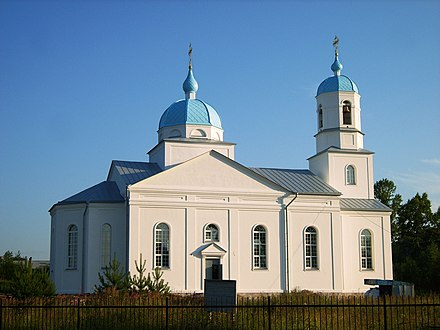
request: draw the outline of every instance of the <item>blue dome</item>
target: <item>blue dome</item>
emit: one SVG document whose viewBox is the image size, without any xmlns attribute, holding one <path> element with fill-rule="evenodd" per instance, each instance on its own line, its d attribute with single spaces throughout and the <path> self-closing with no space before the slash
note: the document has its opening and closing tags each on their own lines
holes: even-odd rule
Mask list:
<svg viewBox="0 0 440 330">
<path fill-rule="evenodd" d="M 352 80 L 348 77 L 344 75 L 335 75 L 324 80 L 319 86 L 317 92 L 317 96 L 323 93 L 341 91 L 350 91 L 354 92 L 359 93 L 358 87 L 357 86 L 353 80 Z"/>
<path fill-rule="evenodd" d="M 213 126 L 222 129 L 220 117 L 214 108 L 208 104 L 198 99 L 186 99 L 177 101 L 167 108 L 160 119 L 159 128 L 178 125 L 192 124 L 193 125 L 204 125 Z"/>
</svg>

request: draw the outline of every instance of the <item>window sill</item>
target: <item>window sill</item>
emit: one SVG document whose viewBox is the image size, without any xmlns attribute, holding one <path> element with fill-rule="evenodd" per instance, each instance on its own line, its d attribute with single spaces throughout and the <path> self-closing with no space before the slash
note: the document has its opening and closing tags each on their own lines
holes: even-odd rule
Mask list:
<svg viewBox="0 0 440 330">
<path fill-rule="evenodd" d="M 307 271 L 305 272 L 312 271 L 318 271 L 321 269 L 317 268 L 306 268 L 302 271 Z"/>
</svg>

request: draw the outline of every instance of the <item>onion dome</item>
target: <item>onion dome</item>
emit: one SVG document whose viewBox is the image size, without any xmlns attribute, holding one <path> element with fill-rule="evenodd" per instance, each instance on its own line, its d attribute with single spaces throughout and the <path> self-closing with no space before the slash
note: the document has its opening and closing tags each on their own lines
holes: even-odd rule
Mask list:
<svg viewBox="0 0 440 330">
<path fill-rule="evenodd" d="M 335 59 L 331 67 L 332 72 L 333 70 L 334 76 L 328 78 L 323 81 L 319 86 L 317 92 L 317 96 L 323 93 L 341 91 L 349 91 L 359 93 L 358 87 L 354 81 L 348 77 L 340 74 L 343 67 L 341 63 L 338 58 L 338 54 L 336 51 L 335 55 Z"/>
<path fill-rule="evenodd" d="M 160 119 L 159 128 L 180 125 L 184 125 L 188 124 L 193 125 L 198 125 L 213 126 L 222 129 L 220 117 L 217 112 L 212 106 L 201 100 L 196 98 L 196 93 L 198 89 L 198 84 L 194 77 L 192 70 L 192 64 L 190 63 L 187 76 L 183 84 L 183 89 L 185 93 L 185 99 L 179 100 L 174 103 L 167 108 Z"/>
<path fill-rule="evenodd" d="M 188 73 L 188 74 L 183 84 L 183 89 L 186 95 L 192 93 L 196 93 L 198 89 L 198 84 L 194 77 L 192 70 L 192 69 L 190 66 Z"/>
<path fill-rule="evenodd" d="M 171 126 L 191 124 L 189 125 L 201 125 L 214 126 L 221 129 L 221 121 L 219 116 L 215 109 L 210 105 L 203 101 L 198 99 L 183 99 L 175 102 L 167 108 L 160 119 L 159 128 Z"/>
</svg>

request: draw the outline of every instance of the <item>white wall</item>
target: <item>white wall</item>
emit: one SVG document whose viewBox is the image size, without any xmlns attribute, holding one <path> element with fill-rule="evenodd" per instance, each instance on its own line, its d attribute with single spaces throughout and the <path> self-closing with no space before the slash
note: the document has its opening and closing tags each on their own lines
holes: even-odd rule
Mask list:
<svg viewBox="0 0 440 330">
<path fill-rule="evenodd" d="M 82 274 L 83 266 L 83 259 L 82 255 L 83 251 L 83 218 L 86 208 L 86 204 L 76 204 L 78 205 L 60 206 L 56 206 L 51 211 L 51 249 L 50 272 L 58 293 L 67 293 L 76 294 L 83 292 Z M 73 224 L 78 228 L 78 256 L 76 269 L 67 269 L 67 259 L 68 227 Z"/>
<path fill-rule="evenodd" d="M 310 197 L 300 196 L 289 206 L 288 222 L 289 244 L 289 278 L 291 290 L 296 289 L 320 291 L 330 291 L 337 290 L 339 283 L 339 277 L 340 269 L 338 266 L 336 253 L 338 252 L 338 240 L 332 239 L 339 214 L 339 206 L 335 197 Z M 318 269 L 305 269 L 304 230 L 310 226 L 314 227 L 317 232 L 318 246 Z"/>
<path fill-rule="evenodd" d="M 52 217 L 51 222 L 51 275 L 56 287 L 57 293 L 70 293 L 75 294 L 83 292 L 93 292 L 94 286 L 98 281 L 97 275 L 101 268 L 101 226 L 105 223 L 109 223 L 112 227 L 112 240 L 111 247 L 121 264 L 125 266 L 126 253 L 125 208 L 124 203 L 114 204 L 88 204 L 81 204 L 63 205 L 59 205 L 54 207 L 51 212 Z M 78 249 L 77 253 L 78 259 L 76 269 L 67 269 L 67 261 L 68 227 L 73 224 L 78 227 Z"/>
<path fill-rule="evenodd" d="M 391 236 L 389 216 L 387 213 L 377 212 L 343 212 L 342 218 L 343 226 L 342 225 L 343 247 L 344 281 L 344 291 L 349 292 L 364 292 L 372 287 L 363 285 L 364 279 L 368 278 L 377 279 L 393 279 L 392 266 L 391 241 Z M 373 270 L 361 270 L 360 245 L 360 234 L 363 229 L 368 229 L 372 234 L 373 260 Z"/>
<path fill-rule="evenodd" d="M 101 242 L 102 226 L 107 222 L 111 227 L 111 260 L 115 257 L 120 262 L 122 267 L 125 268 L 126 262 L 126 226 L 125 203 L 118 204 L 90 204 L 86 221 L 87 225 L 86 237 L 87 241 L 86 248 L 87 262 L 85 266 L 85 288 L 86 292 L 93 292 L 95 284 L 98 284 L 98 272 L 103 272 L 105 266 L 101 261 Z"/>
</svg>

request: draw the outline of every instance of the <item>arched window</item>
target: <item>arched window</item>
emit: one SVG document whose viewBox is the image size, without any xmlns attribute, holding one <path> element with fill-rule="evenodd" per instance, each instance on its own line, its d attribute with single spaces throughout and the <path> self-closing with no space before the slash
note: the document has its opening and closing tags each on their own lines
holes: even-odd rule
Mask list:
<svg viewBox="0 0 440 330">
<path fill-rule="evenodd" d="M 112 229 L 110 224 L 106 223 L 102 225 L 101 234 L 101 268 L 104 268 L 109 266 L 111 261 L 111 239 Z"/>
<path fill-rule="evenodd" d="M 323 126 L 323 114 L 322 107 L 323 106 L 319 105 L 318 116 L 318 127 L 320 130 Z"/>
<path fill-rule="evenodd" d="M 348 165 L 346 168 L 346 184 L 349 185 L 355 185 L 356 183 L 356 174 L 355 167 L 352 165 Z"/>
<path fill-rule="evenodd" d="M 361 266 L 361 270 L 371 270 L 373 269 L 372 248 L 372 237 L 371 233 L 368 229 L 364 229 L 361 233 L 360 238 L 360 244 Z"/>
<path fill-rule="evenodd" d="M 304 234 L 304 261 L 305 269 L 318 269 L 318 253 L 317 232 L 314 227 L 306 227 Z"/>
<path fill-rule="evenodd" d="M 209 224 L 205 227 L 205 231 L 204 236 L 206 242 L 210 242 L 210 241 L 214 242 L 218 242 L 219 240 L 219 231 L 217 226 L 213 224 Z"/>
<path fill-rule="evenodd" d="M 164 223 L 161 223 L 156 226 L 155 231 L 155 267 L 165 268 L 169 268 L 169 229 L 168 225 Z"/>
<path fill-rule="evenodd" d="M 67 249 L 68 247 L 67 258 L 67 268 L 70 269 L 76 269 L 77 267 L 78 245 L 78 230 L 77 226 L 72 224 L 68 228 L 68 244 Z"/>
<path fill-rule="evenodd" d="M 344 101 L 343 104 L 343 125 L 352 125 L 352 114 L 351 103 L 348 101 Z"/>
<path fill-rule="evenodd" d="M 192 138 L 205 138 L 206 136 L 206 132 L 204 130 L 200 129 L 195 129 L 191 131 L 190 136 Z"/>
<path fill-rule="evenodd" d="M 266 241 L 266 230 L 262 225 L 256 225 L 253 230 L 253 269 L 266 269 L 267 267 Z"/>
</svg>

